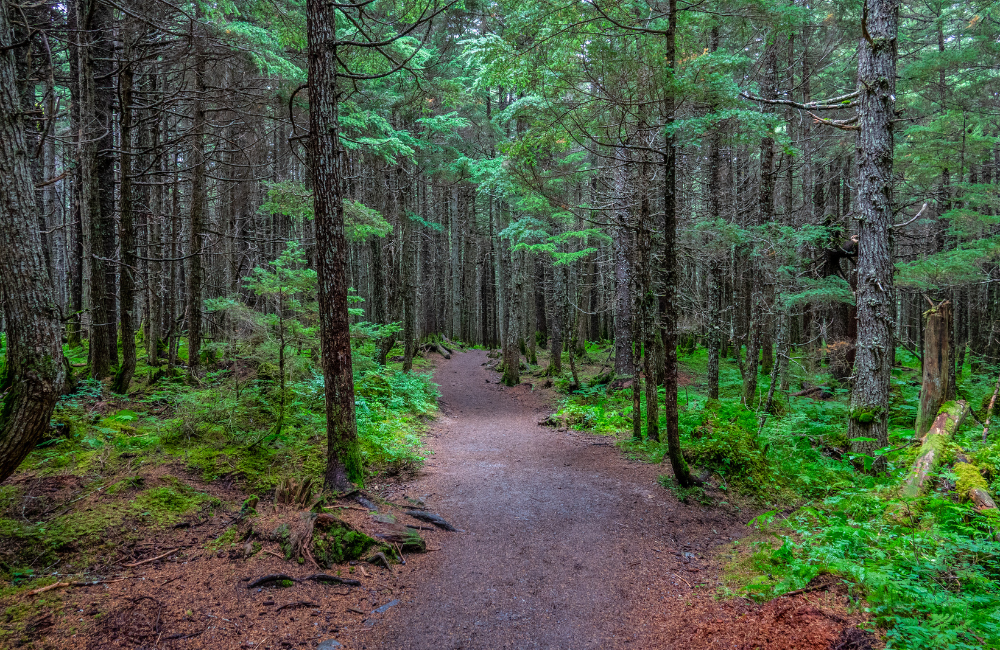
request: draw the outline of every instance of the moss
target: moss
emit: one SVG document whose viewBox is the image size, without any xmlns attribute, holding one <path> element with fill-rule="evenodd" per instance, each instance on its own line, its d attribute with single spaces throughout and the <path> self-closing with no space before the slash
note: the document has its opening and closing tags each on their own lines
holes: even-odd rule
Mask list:
<svg viewBox="0 0 1000 650">
<path fill-rule="evenodd" d="M 205 544 L 205 548 L 214 552 L 224 548 L 235 547 L 239 533 L 235 527 L 229 527 L 219 536 L 215 539 L 210 541 Z"/>
<path fill-rule="evenodd" d="M 969 463 L 959 463 L 954 466 L 955 473 L 958 477 L 956 484 L 956 492 L 964 498 L 967 498 L 970 491 L 976 488 L 987 490 L 987 484 L 980 472 L 978 467 Z"/>
<path fill-rule="evenodd" d="M 885 413 L 885 410 L 881 407 L 858 407 L 860 408 L 851 409 L 849 413 L 849 418 L 857 422 L 864 424 L 869 424 L 873 422 Z"/>
<path fill-rule="evenodd" d="M 325 531 L 315 531 L 312 542 L 312 554 L 321 567 L 326 568 L 343 562 L 357 559 L 378 542 L 362 533 L 335 524 Z"/>
<path fill-rule="evenodd" d="M 204 503 L 213 501 L 208 495 L 195 491 L 189 486 L 177 481 L 173 486 L 155 488 L 143 491 L 133 500 L 132 509 L 139 517 L 148 517 L 157 524 L 165 525 L 176 522 L 185 514 L 190 514 L 198 510 Z"/>
</svg>

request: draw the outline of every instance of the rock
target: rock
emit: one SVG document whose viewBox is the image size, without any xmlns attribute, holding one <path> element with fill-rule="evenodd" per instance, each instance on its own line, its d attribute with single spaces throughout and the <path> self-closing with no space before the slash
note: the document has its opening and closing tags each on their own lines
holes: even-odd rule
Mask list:
<svg viewBox="0 0 1000 650">
<path fill-rule="evenodd" d="M 333 639 L 323 640 L 317 647 L 317 650 L 332 650 L 343 647 L 341 643 Z"/>
<path fill-rule="evenodd" d="M 372 517 L 374 521 L 381 523 L 390 524 L 396 523 L 396 518 L 391 514 L 377 514 Z"/>
<path fill-rule="evenodd" d="M 389 602 L 385 604 L 374 610 L 374 613 L 383 613 L 395 605 L 399 604 L 399 600 L 397 599 Z"/>
</svg>

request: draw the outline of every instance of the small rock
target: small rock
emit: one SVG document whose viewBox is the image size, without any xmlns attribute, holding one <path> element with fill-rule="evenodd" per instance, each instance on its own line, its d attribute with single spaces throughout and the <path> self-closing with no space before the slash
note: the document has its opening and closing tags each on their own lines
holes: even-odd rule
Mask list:
<svg viewBox="0 0 1000 650">
<path fill-rule="evenodd" d="M 398 604 L 400 600 L 396 599 L 398 600 L 393 600 L 385 604 L 374 610 L 374 613 L 383 613 L 392 607 Z"/>
<path fill-rule="evenodd" d="M 341 643 L 333 639 L 329 639 L 323 641 L 318 645 L 317 650 L 332 650 L 343 647 Z"/>
<path fill-rule="evenodd" d="M 385 513 L 387 514 L 377 514 L 372 517 L 374 521 L 381 523 L 390 524 L 396 523 L 396 518 L 391 514 Z"/>
</svg>

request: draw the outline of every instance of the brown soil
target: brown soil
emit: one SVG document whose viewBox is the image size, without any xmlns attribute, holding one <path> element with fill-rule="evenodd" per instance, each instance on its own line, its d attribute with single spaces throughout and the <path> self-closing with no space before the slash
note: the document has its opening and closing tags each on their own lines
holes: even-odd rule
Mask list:
<svg viewBox="0 0 1000 650">
<path fill-rule="evenodd" d="M 183 648 L 200 649 L 317 647 L 333 638 L 345 648 L 375 649 L 528 648 L 725 648 L 781 650 L 878 647 L 852 630 L 861 618 L 847 613 L 845 596 L 835 579 L 809 592 L 758 605 L 746 600 L 716 601 L 719 568 L 712 558 L 716 549 L 745 534 L 748 515 L 682 504 L 656 482 L 668 468 L 628 460 L 605 438 L 538 426 L 539 416 L 551 412 L 551 396 L 528 385 L 509 388 L 499 385 L 497 372 L 486 368 L 487 353 L 472 351 L 439 362 L 434 376 L 442 391 L 442 414 L 429 433 L 430 456 L 423 472 L 412 483 L 371 486 L 382 512 L 394 512 L 398 524 L 379 522 L 357 505 L 341 511 L 342 518 L 372 536 L 403 524 L 433 528 L 402 513 L 417 500 L 462 531 L 421 530 L 431 552 L 406 556 L 407 564 L 388 569 L 363 563 L 339 568 L 340 576 L 360 579 L 361 587 L 300 582 L 288 587 L 247 588 L 250 580 L 278 572 L 302 579 L 318 570 L 261 551 L 246 560 L 238 549 L 213 552 L 204 547 L 230 525 L 236 513 L 221 513 L 209 520 L 168 531 L 130 549 L 115 567 L 106 567 L 107 584 L 63 588 L 2 603 L 10 612 L 21 611 L 20 645 L 36 648 Z M 299 516 L 297 508 L 262 504 L 252 524 L 259 532 Z M 162 559 L 129 568 L 122 565 L 158 556 L 182 546 Z M 264 549 L 280 553 L 277 544 L 264 542 Z M 23 617 L 25 607 L 35 608 L 27 624 Z"/>
</svg>

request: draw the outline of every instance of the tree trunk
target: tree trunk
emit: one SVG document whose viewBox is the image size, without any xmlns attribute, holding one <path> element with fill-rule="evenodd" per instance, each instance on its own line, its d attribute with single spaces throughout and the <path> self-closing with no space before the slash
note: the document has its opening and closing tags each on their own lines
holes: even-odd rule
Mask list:
<svg viewBox="0 0 1000 650">
<path fill-rule="evenodd" d="M 310 157 L 314 195 L 314 212 L 317 247 L 317 270 L 320 325 L 320 342 L 325 389 L 328 450 L 324 484 L 329 490 L 347 491 L 363 479 L 362 459 L 357 436 L 348 308 L 346 271 L 347 245 L 344 233 L 343 192 L 340 155 L 337 74 L 336 7 L 321 0 L 307 0 L 307 33 L 309 48 Z"/>
<path fill-rule="evenodd" d="M 627 152 L 622 146 L 615 149 L 614 172 L 615 201 L 612 228 L 612 244 L 614 271 L 614 301 L 613 306 L 614 328 L 615 374 L 620 376 L 629 377 L 635 373 L 632 348 L 633 323 L 632 286 L 633 233 L 629 227 L 629 175 L 630 165 Z"/>
<path fill-rule="evenodd" d="M 564 265 L 552 265 L 553 283 L 551 316 L 552 314 L 552 324 L 550 342 L 550 361 L 547 373 L 553 376 L 557 376 L 562 373 L 561 358 L 562 354 L 566 298 L 566 281 L 565 276 L 566 270 Z"/>
<path fill-rule="evenodd" d="M 676 293 L 678 276 L 677 267 L 676 161 L 675 141 L 670 129 L 674 120 L 674 96 L 668 92 L 665 109 L 667 125 L 662 162 L 664 174 L 664 189 L 663 204 L 664 210 L 663 275 L 663 292 L 660 302 L 660 314 L 664 351 L 664 375 L 663 382 L 665 393 L 664 412 L 668 449 L 667 454 L 677 483 L 684 488 L 695 484 L 681 451 L 680 442 L 677 385 L 678 364 L 677 359 L 677 316 Z M 671 78 L 676 67 L 676 0 L 668 0 L 669 10 L 666 40 L 666 57 L 671 70 Z"/>
<path fill-rule="evenodd" d="M 928 431 L 943 403 L 949 399 L 951 352 L 950 338 L 952 315 L 951 302 L 945 301 L 926 313 L 922 368 L 923 377 L 917 416 L 915 424 L 915 436 L 919 438 Z"/>
<path fill-rule="evenodd" d="M 121 149 L 120 218 L 121 261 L 120 270 L 120 310 L 119 317 L 122 353 L 122 362 L 114 379 L 112 389 L 119 394 L 127 394 L 136 366 L 135 324 L 134 320 L 135 298 L 135 273 L 137 269 L 137 260 L 132 188 L 132 106 L 133 75 L 127 44 L 119 78 L 120 96 L 122 105 L 119 112 Z"/>
<path fill-rule="evenodd" d="M 88 270 L 90 340 L 89 357 L 90 375 L 97 380 L 110 376 L 113 360 L 117 361 L 114 311 L 114 296 L 109 297 L 108 277 L 110 273 L 112 295 L 114 272 L 110 262 L 114 255 L 113 245 L 109 255 L 104 246 L 109 237 L 113 243 L 113 232 L 108 236 L 107 230 L 113 228 L 113 214 L 103 214 L 113 210 L 113 164 L 107 165 L 107 155 L 98 152 L 113 150 L 110 98 L 106 88 L 106 80 L 102 80 L 100 91 L 95 76 L 99 73 L 111 74 L 106 64 L 95 59 L 110 55 L 106 41 L 110 36 L 110 11 L 95 0 L 80 0 L 77 5 L 81 44 L 77 49 L 79 57 L 80 121 L 82 134 L 79 143 L 79 171 L 81 221 L 88 237 L 82 251 Z M 110 182 L 110 189 L 102 186 Z"/>
<path fill-rule="evenodd" d="M 16 92 L 14 52 L 9 47 L 14 44 L 8 19 L 9 7 L 6 0 L 0 0 L 0 197 L 0 260 L 0 297 L 3 301 L 7 344 L 7 372 L 0 390 L 4 395 L 0 412 L 0 482 L 11 475 L 48 429 L 50 418 L 66 379 L 61 341 L 62 327 L 52 284 L 45 267 L 41 240 L 37 228 L 38 211 L 28 158 L 28 147 Z"/>
<path fill-rule="evenodd" d="M 191 178 L 190 215 L 188 234 L 189 245 L 187 267 L 186 317 L 188 330 L 188 366 L 191 373 L 200 365 L 202 306 L 203 261 L 202 254 L 207 206 L 205 132 L 207 125 L 204 97 L 206 90 L 206 58 L 202 50 L 202 34 L 194 34 L 195 70 L 195 96 L 192 109 Z"/>
<path fill-rule="evenodd" d="M 854 452 L 872 456 L 876 450 L 888 446 L 889 389 L 891 370 L 894 362 L 893 317 L 892 207 L 893 123 L 895 116 L 895 90 L 899 4 L 891 0 L 868 0 L 866 22 L 859 48 L 859 134 L 857 139 L 859 184 L 858 198 L 859 224 L 858 280 L 857 299 L 858 337 L 848 436 Z M 878 457 L 872 469 L 877 472 L 885 468 L 885 457 Z"/>
</svg>

